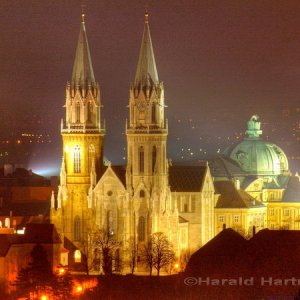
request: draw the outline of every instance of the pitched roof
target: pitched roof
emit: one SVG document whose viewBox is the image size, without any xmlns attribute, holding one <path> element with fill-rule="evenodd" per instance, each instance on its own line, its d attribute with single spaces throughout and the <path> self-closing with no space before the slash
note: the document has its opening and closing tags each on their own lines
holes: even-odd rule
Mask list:
<svg viewBox="0 0 300 300">
<path fill-rule="evenodd" d="M 145 83 L 156 84 L 159 82 L 158 76 L 152 43 L 148 19 L 148 13 L 146 13 L 145 16 L 144 32 L 143 33 L 142 42 L 139 55 L 135 78 L 135 84 L 141 84 Z"/>
<path fill-rule="evenodd" d="M 204 181 L 207 168 L 207 166 L 170 166 L 169 171 L 169 181 L 170 187 L 172 192 L 200 192 Z"/>
<path fill-rule="evenodd" d="M 83 15 L 82 18 L 80 29 L 77 46 L 75 58 L 72 75 L 72 84 L 84 85 L 88 83 L 93 84 L 95 83 L 95 79 L 92 64 L 89 47 L 86 33 L 84 17 Z"/>
<path fill-rule="evenodd" d="M 115 173 L 118 177 L 124 186 L 126 186 L 126 166 L 119 165 L 121 166 L 112 166 L 112 168 Z"/>
<path fill-rule="evenodd" d="M 243 190 L 237 190 L 235 187 L 234 183 L 231 181 L 227 181 L 223 180 L 225 181 L 215 181 L 214 184 L 216 191 L 220 196 L 217 202 L 216 207 L 217 208 L 244 208 L 261 207 L 265 207 L 262 203 L 251 196 L 246 192 Z"/>
<path fill-rule="evenodd" d="M 300 183 L 298 175 L 293 177 L 290 177 L 287 185 L 287 189 L 284 192 L 283 198 L 283 202 L 300 202 Z"/>
</svg>

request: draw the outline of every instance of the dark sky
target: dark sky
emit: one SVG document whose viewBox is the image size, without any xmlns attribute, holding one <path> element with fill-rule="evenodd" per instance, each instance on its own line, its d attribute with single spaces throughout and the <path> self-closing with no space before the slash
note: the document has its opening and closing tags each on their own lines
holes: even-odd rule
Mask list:
<svg viewBox="0 0 300 300">
<path fill-rule="evenodd" d="M 170 121 L 169 151 L 171 156 L 179 120 L 183 121 L 191 119 L 201 125 L 198 131 L 190 131 L 183 133 L 195 147 L 200 147 L 199 134 L 228 134 L 236 130 L 244 130 L 246 122 L 253 113 L 263 116 L 276 115 L 286 106 L 296 105 L 299 101 L 300 85 L 300 2 L 285 0 L 219 1 L 165 0 L 161 1 L 149 1 L 150 25 L 159 76 L 164 83 L 168 117 Z M 53 155 L 53 160 L 60 160 L 60 119 L 64 114 L 63 108 L 66 82 L 70 79 L 71 75 L 80 23 L 80 1 L 55 0 L 31 1 L 0 0 L 0 67 L 1 111 L 17 120 L 34 114 L 47 121 L 41 124 L 40 130 L 48 130 L 53 137 L 56 148 Z M 124 154 L 124 126 L 127 115 L 128 91 L 130 83 L 134 77 L 143 28 L 144 2 L 135 0 L 101 1 L 85 1 L 86 25 L 95 75 L 101 86 L 103 105 L 102 118 L 106 118 L 107 132 L 105 148 L 106 156 L 113 161 L 120 162 Z M 216 132 L 209 132 L 211 119 L 217 120 Z M 17 121 L 16 126 L 23 127 Z"/>
</svg>

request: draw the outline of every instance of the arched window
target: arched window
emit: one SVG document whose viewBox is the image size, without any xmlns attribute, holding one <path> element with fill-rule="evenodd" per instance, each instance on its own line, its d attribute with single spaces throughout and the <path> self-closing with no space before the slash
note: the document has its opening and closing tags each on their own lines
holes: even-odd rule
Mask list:
<svg viewBox="0 0 300 300">
<path fill-rule="evenodd" d="M 109 235 L 113 235 L 114 234 L 113 223 L 113 219 L 112 212 L 113 211 L 109 210 L 107 212 L 107 230 Z"/>
<path fill-rule="evenodd" d="M 139 149 L 139 172 L 142 173 L 144 172 L 144 148 L 141 146 Z"/>
<path fill-rule="evenodd" d="M 93 144 L 91 144 L 90 146 L 89 144 L 88 155 L 88 168 L 89 172 L 91 171 L 92 163 L 95 157 L 95 148 Z"/>
<path fill-rule="evenodd" d="M 80 102 L 76 103 L 76 122 L 80 123 L 80 103 L 78 103 Z"/>
<path fill-rule="evenodd" d="M 93 106 L 91 102 L 88 102 L 87 113 L 87 120 L 88 122 L 92 122 L 93 108 Z"/>
<path fill-rule="evenodd" d="M 145 241 L 145 226 L 146 228 L 145 219 L 142 215 L 140 218 L 139 216 L 138 229 L 138 241 L 142 242 Z"/>
<path fill-rule="evenodd" d="M 152 105 L 152 115 L 151 113 L 152 123 L 155 124 L 156 122 L 156 105 L 154 102 Z"/>
<path fill-rule="evenodd" d="M 75 250 L 74 255 L 74 262 L 76 263 L 80 263 L 81 261 L 81 254 L 80 250 Z"/>
<path fill-rule="evenodd" d="M 152 153 L 152 172 L 154 173 L 155 170 L 156 160 L 157 155 L 156 146 L 153 146 Z"/>
<path fill-rule="evenodd" d="M 74 148 L 74 173 L 80 173 L 81 171 L 80 154 L 80 148 L 77 144 Z"/>
<path fill-rule="evenodd" d="M 145 191 L 144 190 L 140 190 L 140 198 L 144 198 L 145 196 Z"/>
<path fill-rule="evenodd" d="M 75 241 L 79 241 L 80 239 L 81 234 L 80 229 L 81 229 L 80 226 L 81 228 L 80 223 L 80 219 L 77 215 L 74 220 L 74 239 Z"/>
</svg>

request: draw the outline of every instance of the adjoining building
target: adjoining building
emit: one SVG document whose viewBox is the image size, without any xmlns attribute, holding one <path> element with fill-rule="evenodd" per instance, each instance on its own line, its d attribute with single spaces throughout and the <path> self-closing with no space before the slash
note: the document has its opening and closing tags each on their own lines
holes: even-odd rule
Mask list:
<svg viewBox="0 0 300 300">
<path fill-rule="evenodd" d="M 298 175 L 292 176 L 288 165 L 288 160 L 283 150 L 278 146 L 262 138 L 262 131 L 259 117 L 255 115 L 248 122 L 248 126 L 244 140 L 228 147 L 221 155 L 210 162 L 211 171 L 214 178 L 215 184 L 217 190 L 221 188 L 228 196 L 221 196 L 215 210 L 216 218 L 216 233 L 222 229 L 222 223 L 228 227 L 238 227 L 248 235 L 251 231 L 253 226 L 256 226 L 257 230 L 264 228 L 277 229 L 295 229 L 299 230 L 300 214 L 300 181 Z M 245 194 L 246 191 L 247 195 L 248 201 L 236 201 L 237 198 L 232 195 Z M 235 183 L 236 189 L 238 192 L 228 193 L 229 185 L 228 181 Z M 238 208 L 243 208 L 238 212 Z"/>
</svg>

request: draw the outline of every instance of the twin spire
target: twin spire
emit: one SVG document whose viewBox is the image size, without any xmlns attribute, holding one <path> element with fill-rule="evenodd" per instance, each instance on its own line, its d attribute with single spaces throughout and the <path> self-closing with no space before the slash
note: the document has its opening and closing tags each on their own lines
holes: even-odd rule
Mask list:
<svg viewBox="0 0 300 300">
<path fill-rule="evenodd" d="M 159 82 L 155 59 L 154 54 L 150 32 L 149 25 L 149 17 L 148 12 L 145 13 L 144 30 L 142 40 L 136 72 L 134 83 L 136 85 L 141 85 L 158 84 Z M 84 14 L 82 12 L 81 19 L 81 25 L 78 40 L 74 64 L 73 66 L 72 79 L 71 84 L 81 86 L 90 84 L 93 85 L 96 83 L 93 70 L 90 52 L 86 33 L 85 24 Z"/>
<path fill-rule="evenodd" d="M 144 84 L 158 84 L 159 82 L 154 54 L 151 37 L 150 33 L 149 22 L 149 16 L 147 11 L 145 15 L 144 29 L 138 62 L 134 83 L 135 85 Z"/>
<path fill-rule="evenodd" d="M 89 47 L 86 33 L 85 24 L 85 20 L 84 18 L 85 16 L 82 12 L 81 19 L 81 25 L 78 40 L 75 58 L 72 75 L 72 80 L 71 84 L 82 86 L 87 85 L 93 85 L 96 83 L 93 70 L 92 64 Z"/>
</svg>

